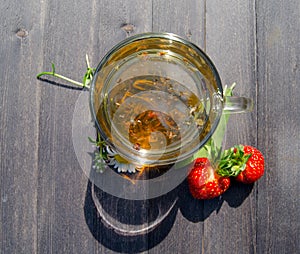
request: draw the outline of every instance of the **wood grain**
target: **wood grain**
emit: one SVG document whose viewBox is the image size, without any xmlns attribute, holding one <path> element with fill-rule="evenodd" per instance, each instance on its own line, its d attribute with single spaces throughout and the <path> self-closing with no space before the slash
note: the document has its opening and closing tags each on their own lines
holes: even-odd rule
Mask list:
<svg viewBox="0 0 300 254">
<path fill-rule="evenodd" d="M 173 1 L 169 0 L 165 1 L 157 0 L 153 0 L 153 31 L 174 33 L 179 35 L 193 42 L 199 46 L 199 47 L 204 48 L 205 34 L 205 1 L 202 0 L 198 1 L 194 0 L 190 1 Z"/>
<path fill-rule="evenodd" d="M 219 72 L 223 85 L 230 85 L 235 82 L 236 86 L 234 93 L 238 95 L 247 96 L 255 101 L 256 95 L 256 71 L 255 10 L 255 5 L 254 1 L 224 1 L 206 1 L 206 52 L 211 58 Z M 217 204 L 213 204 L 217 207 L 217 213 L 213 213 L 206 221 L 204 229 L 204 237 L 203 242 L 206 253 L 218 253 L 221 249 L 226 253 L 229 249 L 231 253 L 255 253 L 256 245 L 256 237 L 255 233 L 256 227 L 256 191 L 254 186 L 244 186 L 233 183 L 229 190 Z M 256 146 L 256 110 L 250 113 L 231 115 L 227 129 L 224 148 L 230 147 L 236 144 L 248 144 Z M 211 203 L 206 204 L 204 210 L 211 209 Z"/>
<path fill-rule="evenodd" d="M 299 1 L 212 0 L 208 1 L 117 0 L 85 1 L 38 1 L 29 0 L 24 3 L 14 0 L 2 2 L 0 12 L 0 78 L 0 253 L 170 253 L 299 253 L 299 247 L 299 153 L 300 149 L 299 86 L 299 65 L 300 5 Z M 219 71 L 223 84 L 237 83 L 236 93 L 254 98 L 255 110 L 248 114 L 232 115 L 227 132 L 225 147 L 242 142 L 256 146 L 264 153 L 266 161 L 266 172 L 264 177 L 253 185 L 245 186 L 235 183 L 221 199 L 206 201 L 195 200 L 189 195 L 187 183 L 183 183 L 163 198 L 169 201 L 178 198 L 177 204 L 164 222 L 150 233 L 136 237 L 123 237 L 103 225 L 91 197 L 91 184 L 81 169 L 72 146 L 72 119 L 74 107 L 81 90 L 69 88 L 67 83 L 49 77 L 46 81 L 36 80 L 36 74 L 45 70 L 51 70 L 51 62 L 55 63 L 57 72 L 80 81 L 86 69 L 85 54 L 89 54 L 91 66 L 96 66 L 105 53 L 114 45 L 130 35 L 148 31 L 169 32 L 178 34 L 192 41 L 206 51 Z M 104 204 L 108 210 L 117 211 L 125 204 L 129 214 L 140 210 L 135 202 L 124 202 L 108 196 Z M 140 220 L 145 220 L 152 215 L 141 213 Z M 151 201 L 142 205 L 152 207 Z M 128 217 L 121 215 L 121 221 Z"/>
<path fill-rule="evenodd" d="M 1 78 L 0 111 L 0 193 L 1 198 L 0 209 L 0 253 L 35 253 L 37 244 L 37 213 L 38 137 L 38 130 L 40 89 L 36 86 L 35 73 L 40 61 L 39 32 L 43 30 L 39 21 L 43 14 L 38 3 L 30 2 L 23 7 L 16 3 L 1 3 L 0 32 L 1 39 L 0 60 L 1 64 L 0 73 Z"/>
<path fill-rule="evenodd" d="M 85 222 L 83 209 L 87 180 L 81 171 L 74 153 L 71 136 L 72 129 L 71 125 L 74 105 L 80 91 L 67 88 L 63 86 L 68 84 L 55 79 L 47 78 L 56 81 L 57 85 L 45 82 L 38 81 L 37 86 L 41 89 L 39 110 L 38 165 L 37 212 L 37 253 L 76 253 L 93 252 L 95 248 L 95 240 L 90 237 L 90 232 Z M 36 69 L 36 74 L 41 71 L 51 70 L 51 62 L 55 63 L 57 72 L 80 81 L 85 71 L 85 53 L 88 53 L 89 39 L 87 28 L 90 20 L 91 7 L 81 3 L 46 1 L 43 6 L 44 16 L 42 22 L 43 35 L 40 39 L 41 51 L 41 64 Z"/>
<path fill-rule="evenodd" d="M 43 253 L 114 253 L 121 249 L 128 250 L 134 245 L 126 238 L 119 238 L 111 231 L 107 230 L 103 227 L 93 204 L 90 199 L 90 186 L 77 161 L 72 144 L 72 119 L 74 106 L 80 91 L 68 89 L 61 86 L 51 86 L 43 84 L 41 96 L 40 116 L 39 157 L 39 187 L 38 206 L 43 208 L 38 214 L 38 252 Z M 44 49 L 45 61 L 44 70 L 52 61 L 56 63 L 56 71 L 80 81 L 85 71 L 85 54 L 88 53 L 92 66 L 96 66 L 105 53 L 115 44 L 131 34 L 144 31 L 151 26 L 151 6 L 146 0 L 142 5 L 132 1 L 123 2 L 115 1 L 95 1 L 89 6 L 83 1 L 75 3 L 69 2 L 57 2 L 49 2 L 47 7 L 48 13 L 45 22 L 50 22 L 45 25 Z M 132 25 L 133 30 L 129 32 L 124 30 L 126 24 Z M 145 239 L 141 241 L 146 248 Z M 117 203 L 112 203 L 112 210 Z M 148 21 L 146 10 L 149 10 Z M 66 26 L 60 25 L 67 22 Z"/>
<path fill-rule="evenodd" d="M 299 99 L 300 93 L 299 83 L 300 75 L 299 69 L 300 35 L 300 22 L 299 18 L 300 8 L 300 1 L 292 1 L 286 6 L 284 1 L 278 1 L 272 4 L 266 1 L 257 3 L 257 12 L 258 66 L 258 145 L 263 149 L 266 159 L 266 175 L 258 184 L 257 231 L 257 240 L 259 238 L 258 253 L 299 253 L 299 237 L 300 229 L 299 224 L 300 218 L 299 183 L 300 175 L 299 171 L 300 131 Z"/>
<path fill-rule="evenodd" d="M 150 250 L 149 253 L 200 253 L 202 246 L 203 224 L 203 218 L 202 214 L 203 204 L 202 202 L 195 202 L 189 195 L 186 183 L 183 183 L 177 190 L 179 198 L 178 205 L 176 212 L 177 213 L 176 220 L 172 226 L 172 230 L 168 234 L 162 242 Z M 204 46 L 205 33 L 204 29 L 205 11 L 204 1 L 170 1 L 172 0 L 164 1 L 155 0 L 153 3 L 153 31 L 162 32 L 168 32 L 177 34 L 195 43 L 200 47 Z M 159 240 L 160 234 L 149 237 L 149 244 Z M 189 220 L 193 220 L 200 223 L 190 223 Z M 193 210 L 200 215 L 193 215 L 192 210 Z M 184 225 L 185 230 L 181 230 L 183 225 Z M 188 244 L 191 242 L 195 242 L 195 244 Z"/>
</svg>

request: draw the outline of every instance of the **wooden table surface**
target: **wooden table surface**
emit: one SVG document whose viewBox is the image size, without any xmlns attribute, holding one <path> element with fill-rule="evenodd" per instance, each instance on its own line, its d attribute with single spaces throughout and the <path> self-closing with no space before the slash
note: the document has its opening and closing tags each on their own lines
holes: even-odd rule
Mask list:
<svg viewBox="0 0 300 254">
<path fill-rule="evenodd" d="M 0 110 L 0 252 L 4 254 L 17 253 L 205 253 L 300 253 L 299 243 L 300 215 L 299 191 L 300 159 L 300 83 L 299 65 L 300 45 L 300 0 L 257 1 L 253 0 L 192 0 L 188 1 L 130 0 L 123 1 L 111 0 L 85 1 L 33 0 L 21 1 L 2 1 L 0 9 L 0 75 L 1 79 Z M 175 190 L 178 197 L 178 202 L 167 218 L 152 232 L 137 236 L 123 236 L 104 226 L 91 198 L 91 184 L 81 169 L 74 150 L 72 138 L 72 120 L 75 104 L 83 91 L 66 87 L 69 83 L 49 77 L 50 82 L 36 79 L 36 73 L 51 69 L 51 62 L 55 63 L 57 72 L 80 81 L 86 70 L 85 54 L 89 54 L 91 66 L 96 66 L 105 53 L 114 45 L 130 35 L 149 31 L 172 32 L 190 40 L 203 49 L 214 62 L 220 74 L 223 84 L 237 83 L 236 93 L 254 98 L 255 106 L 253 113 L 233 115 L 227 129 L 226 146 L 242 143 L 252 145 L 260 149 L 265 157 L 266 173 L 256 184 L 247 186 L 235 184 L 219 199 L 208 201 L 192 200 L 185 181 Z M 128 213 L 134 213 L 136 208 L 128 205 Z"/>
</svg>

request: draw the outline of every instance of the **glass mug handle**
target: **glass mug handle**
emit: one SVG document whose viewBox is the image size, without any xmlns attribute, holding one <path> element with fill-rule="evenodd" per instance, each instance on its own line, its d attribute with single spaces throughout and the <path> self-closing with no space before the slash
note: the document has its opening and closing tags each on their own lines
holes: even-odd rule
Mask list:
<svg viewBox="0 0 300 254">
<path fill-rule="evenodd" d="M 223 98 L 224 102 L 223 109 L 223 113 L 227 114 L 234 113 L 240 113 L 249 112 L 253 110 L 253 100 L 249 98 L 245 97 L 231 96 L 224 96 Z"/>
</svg>

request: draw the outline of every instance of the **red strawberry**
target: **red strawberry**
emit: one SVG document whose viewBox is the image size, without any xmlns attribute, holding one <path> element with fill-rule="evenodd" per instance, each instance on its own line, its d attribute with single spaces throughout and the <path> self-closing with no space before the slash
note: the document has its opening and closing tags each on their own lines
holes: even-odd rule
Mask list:
<svg viewBox="0 0 300 254">
<path fill-rule="evenodd" d="M 257 181 L 264 173 L 264 158 L 261 152 L 257 149 L 251 146 L 247 146 L 239 145 L 225 151 L 222 159 L 219 165 L 220 169 L 218 170 L 218 174 L 225 176 L 235 176 L 237 181 L 248 184 Z"/>
<path fill-rule="evenodd" d="M 209 160 L 206 158 L 199 158 L 195 160 L 194 166 L 188 176 L 188 182 L 190 191 L 193 197 L 199 199 L 211 199 L 221 195 L 229 188 L 230 184 L 230 177 L 225 177 L 219 176 L 211 165 Z"/>
</svg>

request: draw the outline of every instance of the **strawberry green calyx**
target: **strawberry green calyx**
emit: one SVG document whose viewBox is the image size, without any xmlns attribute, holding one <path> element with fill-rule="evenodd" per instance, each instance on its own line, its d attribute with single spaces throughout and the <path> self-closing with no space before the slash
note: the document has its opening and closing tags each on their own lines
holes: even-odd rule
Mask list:
<svg viewBox="0 0 300 254">
<path fill-rule="evenodd" d="M 231 176 L 235 177 L 245 170 L 247 162 L 252 155 L 253 154 L 245 154 L 244 151 L 244 146 L 240 145 L 238 145 L 226 150 L 225 150 L 221 159 L 218 166 L 217 173 L 218 174 L 222 176 Z"/>
</svg>

